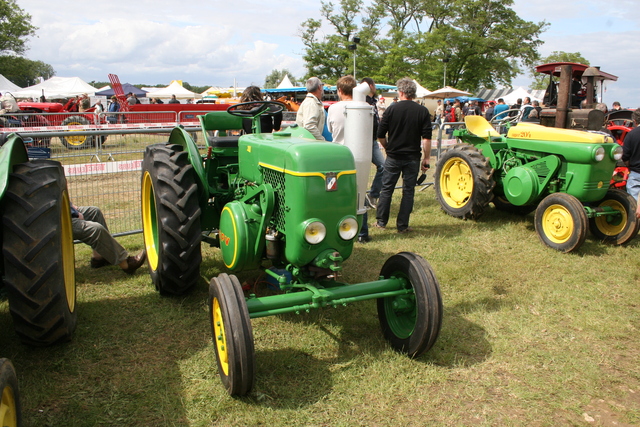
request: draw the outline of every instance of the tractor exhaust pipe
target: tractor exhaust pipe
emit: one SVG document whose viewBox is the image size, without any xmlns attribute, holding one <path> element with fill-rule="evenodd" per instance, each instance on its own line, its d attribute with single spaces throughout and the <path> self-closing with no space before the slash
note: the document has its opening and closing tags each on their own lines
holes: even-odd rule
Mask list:
<svg viewBox="0 0 640 427">
<path fill-rule="evenodd" d="M 357 210 L 357 214 L 361 215 L 366 212 L 365 203 L 365 199 L 371 167 L 372 155 L 373 131 L 373 107 L 366 102 L 366 97 L 370 91 L 370 86 L 366 83 L 361 83 L 353 89 L 353 102 L 348 103 L 346 107 L 345 134 L 345 145 L 350 148 L 355 160 L 358 197 Z"/>
</svg>

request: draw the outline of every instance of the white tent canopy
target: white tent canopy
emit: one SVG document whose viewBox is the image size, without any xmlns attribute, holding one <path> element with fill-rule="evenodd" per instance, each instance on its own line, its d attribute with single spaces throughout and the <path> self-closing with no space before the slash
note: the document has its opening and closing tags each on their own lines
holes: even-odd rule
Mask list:
<svg viewBox="0 0 640 427">
<path fill-rule="evenodd" d="M 38 98 L 43 94 L 47 99 L 66 98 L 73 97 L 87 93 L 91 97 L 98 90 L 78 77 L 53 77 L 43 82 L 11 93 L 17 98 Z"/>
<path fill-rule="evenodd" d="M 415 79 L 413 80 L 417 87 L 416 93 L 416 97 L 419 98 L 423 98 L 430 94 L 432 92 L 421 86 Z"/>
<path fill-rule="evenodd" d="M 21 89 L 21 88 L 10 81 L 0 74 L 0 93 L 4 94 L 5 92 L 9 92 L 13 93 L 13 92 Z"/>
<path fill-rule="evenodd" d="M 287 74 L 285 74 L 285 76 L 277 87 L 277 89 L 287 88 L 291 88 L 295 86 L 291 83 L 291 82 Z"/>
<path fill-rule="evenodd" d="M 177 99 L 187 99 L 200 98 L 203 96 L 188 90 L 182 86 L 179 82 L 175 81 L 168 86 L 164 88 L 160 88 L 152 91 L 148 93 L 148 96 L 153 98 L 168 99 L 175 95 Z"/>
<path fill-rule="evenodd" d="M 543 101 L 539 98 L 535 97 L 528 92 L 522 87 L 518 87 L 517 89 L 503 97 L 504 101 L 507 105 L 512 105 L 516 103 L 518 98 L 524 100 L 525 97 L 529 97 L 532 101 L 536 100 L 540 102 Z"/>
</svg>

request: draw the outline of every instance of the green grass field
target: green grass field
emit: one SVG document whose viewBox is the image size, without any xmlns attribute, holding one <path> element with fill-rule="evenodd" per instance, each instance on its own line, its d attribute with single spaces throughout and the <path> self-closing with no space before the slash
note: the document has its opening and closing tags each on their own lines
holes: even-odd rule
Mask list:
<svg viewBox="0 0 640 427">
<path fill-rule="evenodd" d="M 98 270 L 89 269 L 90 248 L 76 245 L 78 328 L 72 342 L 50 348 L 35 349 L 23 346 L 14 334 L 6 300 L 0 301 L 0 356 L 12 358 L 19 375 L 26 426 L 475 426 L 552 426 L 563 425 L 640 426 L 640 239 L 622 247 L 607 246 L 590 237 L 576 253 L 562 254 L 543 246 L 535 233 L 532 214 L 521 218 L 489 209 L 478 222 L 456 220 L 441 212 L 432 188 L 417 193 L 410 234 L 400 235 L 392 230 L 372 230 L 372 243 L 356 245 L 353 256 L 346 262 L 343 280 L 351 284 L 375 279 L 386 258 L 399 251 L 414 251 L 428 260 L 438 277 L 444 301 L 443 328 L 434 349 L 413 361 L 393 351 L 381 336 L 374 300 L 300 315 L 284 315 L 253 320 L 258 379 L 250 397 L 229 398 L 218 379 L 206 302 L 209 279 L 223 271 L 218 250 L 203 246 L 202 283 L 187 296 L 168 298 L 157 294 L 145 269 L 129 277 L 113 266 Z M 141 234 L 120 239 L 134 253 L 142 248 Z M 254 278 L 260 272 L 242 272 L 240 282 Z M 392 215 L 397 213 L 398 199 L 393 200 Z"/>
</svg>

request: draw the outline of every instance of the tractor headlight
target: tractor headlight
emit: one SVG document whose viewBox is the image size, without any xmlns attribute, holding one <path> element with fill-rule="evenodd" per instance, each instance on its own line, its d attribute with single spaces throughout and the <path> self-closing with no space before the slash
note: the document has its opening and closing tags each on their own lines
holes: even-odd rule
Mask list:
<svg viewBox="0 0 640 427">
<path fill-rule="evenodd" d="M 358 232 L 358 224 L 356 219 L 352 217 L 347 217 L 340 222 L 339 229 L 339 233 L 340 237 L 344 240 L 350 240 L 354 238 Z"/>
<path fill-rule="evenodd" d="M 606 153 L 604 148 L 601 146 L 594 151 L 594 157 L 597 162 L 599 162 L 603 160 L 605 156 Z"/>
<path fill-rule="evenodd" d="M 326 227 L 322 222 L 315 220 L 307 223 L 304 230 L 304 236 L 306 241 L 311 244 L 317 244 L 321 242 L 325 239 L 326 235 Z"/>
<path fill-rule="evenodd" d="M 611 151 L 611 155 L 613 159 L 613 160 L 617 161 L 621 159 L 622 158 L 623 150 L 622 146 L 616 144 L 616 147 Z"/>
</svg>

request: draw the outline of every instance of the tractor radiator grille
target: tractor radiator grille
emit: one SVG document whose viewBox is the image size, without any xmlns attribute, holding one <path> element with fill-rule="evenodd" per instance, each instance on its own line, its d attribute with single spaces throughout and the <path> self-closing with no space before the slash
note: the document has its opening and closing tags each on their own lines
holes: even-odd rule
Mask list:
<svg viewBox="0 0 640 427">
<path fill-rule="evenodd" d="M 272 170 L 273 169 L 263 168 L 264 182 L 272 185 L 275 191 L 275 205 L 270 225 L 273 228 L 279 231 L 284 231 L 285 217 L 285 206 L 284 202 L 285 186 L 285 180 L 284 173 Z"/>
</svg>

